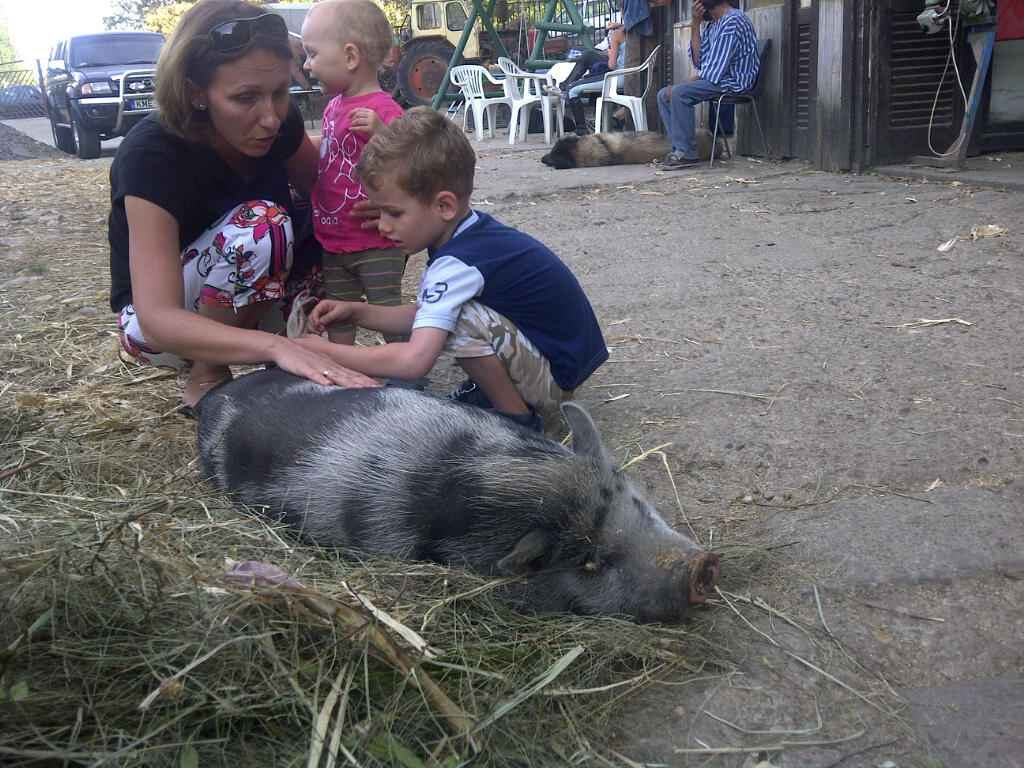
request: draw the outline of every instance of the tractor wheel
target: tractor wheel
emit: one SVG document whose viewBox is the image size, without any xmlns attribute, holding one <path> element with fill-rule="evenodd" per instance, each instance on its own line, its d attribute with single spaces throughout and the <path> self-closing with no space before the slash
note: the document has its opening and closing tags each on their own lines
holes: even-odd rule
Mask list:
<svg viewBox="0 0 1024 768">
<path fill-rule="evenodd" d="M 399 62 L 397 75 L 398 85 L 404 100 L 411 106 L 430 105 L 441 84 L 454 50 L 452 45 L 442 40 L 433 39 L 411 42 L 405 49 Z"/>
<path fill-rule="evenodd" d="M 382 91 L 392 95 L 397 100 L 399 91 L 398 87 L 396 69 L 394 66 L 386 65 L 382 65 L 378 72 L 378 82 Z"/>
</svg>

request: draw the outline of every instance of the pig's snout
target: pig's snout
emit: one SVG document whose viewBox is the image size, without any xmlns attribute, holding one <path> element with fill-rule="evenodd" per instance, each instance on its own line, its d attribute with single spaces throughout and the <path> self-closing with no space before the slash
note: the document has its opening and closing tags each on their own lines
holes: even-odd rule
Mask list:
<svg viewBox="0 0 1024 768">
<path fill-rule="evenodd" d="M 720 572 L 720 564 L 718 555 L 712 553 L 700 552 L 687 560 L 687 575 L 688 603 L 693 604 L 704 603 L 716 587 Z"/>
</svg>

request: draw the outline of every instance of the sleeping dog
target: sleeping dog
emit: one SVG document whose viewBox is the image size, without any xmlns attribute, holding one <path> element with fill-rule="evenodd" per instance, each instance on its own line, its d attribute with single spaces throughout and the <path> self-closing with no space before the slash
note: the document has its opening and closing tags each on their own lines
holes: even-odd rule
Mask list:
<svg viewBox="0 0 1024 768">
<path fill-rule="evenodd" d="M 669 139 L 658 132 L 612 132 L 579 136 L 567 136 L 558 140 L 549 152 L 540 159 L 544 164 L 557 169 L 562 169 L 634 164 L 645 164 L 664 157 L 671 149 Z M 710 158 L 712 135 L 707 129 L 698 129 L 695 135 L 699 157 L 706 160 Z"/>
</svg>

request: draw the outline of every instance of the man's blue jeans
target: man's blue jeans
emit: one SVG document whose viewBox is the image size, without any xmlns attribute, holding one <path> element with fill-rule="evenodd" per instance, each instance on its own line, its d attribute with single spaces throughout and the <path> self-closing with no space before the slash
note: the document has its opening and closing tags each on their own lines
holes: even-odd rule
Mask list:
<svg viewBox="0 0 1024 768">
<path fill-rule="evenodd" d="M 700 79 L 664 88 L 659 91 L 657 99 L 661 120 L 671 141 L 673 151 L 681 153 L 688 159 L 698 159 L 698 154 L 695 139 L 696 122 L 695 106 L 703 102 L 715 98 L 726 91 L 722 88 L 708 81 Z M 723 126 L 727 123 L 723 113 L 722 120 Z"/>
</svg>

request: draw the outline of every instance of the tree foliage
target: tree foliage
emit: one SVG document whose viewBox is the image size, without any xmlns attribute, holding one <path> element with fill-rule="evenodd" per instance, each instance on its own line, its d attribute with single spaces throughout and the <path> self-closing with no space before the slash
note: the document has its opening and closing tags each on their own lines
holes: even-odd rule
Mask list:
<svg viewBox="0 0 1024 768">
<path fill-rule="evenodd" d="M 194 4 L 196 0 L 115 0 L 116 14 L 105 19 L 108 28 L 143 28 L 167 35 L 172 31 L 183 14 Z M 408 12 L 409 0 L 375 0 L 386 15 L 392 26 L 397 27 L 403 22 Z M 275 0 L 276 2 L 293 3 L 307 2 L 310 0 Z M 257 4 L 263 4 L 264 0 L 249 0 Z"/>
<path fill-rule="evenodd" d="M 144 22 L 145 28 L 168 36 L 186 11 L 193 6 L 195 2 L 173 2 L 148 11 L 145 15 Z"/>
<path fill-rule="evenodd" d="M 174 4 L 175 0 L 113 0 L 112 5 L 113 14 L 104 18 L 104 23 L 107 29 L 119 29 L 140 30 L 145 28 L 147 14 L 166 6 Z"/>
<path fill-rule="evenodd" d="M 14 61 L 18 58 L 17 53 L 10 39 L 7 22 L 5 18 L 0 17 L 0 64 Z"/>
</svg>

